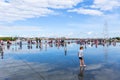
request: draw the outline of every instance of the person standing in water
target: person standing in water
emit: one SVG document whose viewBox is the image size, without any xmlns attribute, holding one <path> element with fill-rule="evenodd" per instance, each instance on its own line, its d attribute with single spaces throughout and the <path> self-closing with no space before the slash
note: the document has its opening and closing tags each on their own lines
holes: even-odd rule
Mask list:
<svg viewBox="0 0 120 80">
<path fill-rule="evenodd" d="M 79 49 L 78 55 L 80 62 L 80 66 L 84 66 L 85 67 L 86 66 L 84 62 L 83 53 L 83 46 L 80 46 L 80 51 Z"/>
</svg>

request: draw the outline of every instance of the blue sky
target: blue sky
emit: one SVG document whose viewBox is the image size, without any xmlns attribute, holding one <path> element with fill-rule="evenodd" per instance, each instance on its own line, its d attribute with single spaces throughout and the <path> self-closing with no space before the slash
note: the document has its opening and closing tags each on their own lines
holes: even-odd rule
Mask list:
<svg viewBox="0 0 120 80">
<path fill-rule="evenodd" d="M 105 34 L 107 33 L 108 33 L 109 37 L 114 37 L 119 36 L 120 38 L 120 26 L 119 28 L 120 22 L 120 0 L 0 0 L 0 36 L 9 36 L 16 37 L 14 36 L 33 37 L 67 37 L 86 38 L 93 38 L 104 37 Z M 105 33 L 104 27 L 105 27 L 104 23 L 107 23 L 107 32 Z"/>
</svg>

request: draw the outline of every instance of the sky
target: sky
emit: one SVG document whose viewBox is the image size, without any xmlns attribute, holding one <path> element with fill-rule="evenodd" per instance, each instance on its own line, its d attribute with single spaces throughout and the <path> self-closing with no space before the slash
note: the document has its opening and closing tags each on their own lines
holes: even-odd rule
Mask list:
<svg viewBox="0 0 120 80">
<path fill-rule="evenodd" d="M 1 37 L 5 36 L 16 37 L 62 37 L 81 38 L 102 38 L 106 36 L 107 37 L 120 37 L 120 0 L 0 0 L 0 35 Z"/>
</svg>

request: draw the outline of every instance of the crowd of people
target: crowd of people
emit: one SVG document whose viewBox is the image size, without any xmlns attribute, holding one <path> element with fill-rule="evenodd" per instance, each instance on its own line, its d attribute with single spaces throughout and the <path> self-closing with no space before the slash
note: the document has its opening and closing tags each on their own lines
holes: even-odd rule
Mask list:
<svg viewBox="0 0 120 80">
<path fill-rule="evenodd" d="M 28 50 L 29 49 L 32 49 L 34 44 L 35 46 L 36 44 L 36 49 L 38 49 L 43 50 L 43 49 L 47 50 L 47 47 L 57 47 L 59 50 L 60 47 L 64 47 L 64 51 L 66 56 L 67 54 L 67 45 L 72 44 L 70 43 L 75 43 L 81 46 L 81 44 L 83 48 L 82 49 L 84 48 L 85 49 L 88 47 L 86 46 L 91 46 L 91 47 L 95 46 L 97 49 L 98 44 L 99 45 L 105 46 L 114 45 L 115 47 L 116 43 L 115 41 L 111 42 L 106 42 L 103 40 L 59 40 L 61 39 L 55 40 L 45 40 L 37 39 L 35 40 L 29 39 L 25 41 L 21 40 L 12 41 L 8 40 L 6 41 L 0 40 L 0 52 L 2 57 L 3 55 L 4 49 L 8 48 L 6 49 L 8 50 L 12 48 L 10 47 L 13 46 L 17 46 L 17 49 L 12 49 L 13 50 L 21 49 L 22 51 L 22 47 L 23 45 L 27 45 Z M 84 62 L 81 60 L 84 60 L 80 58 L 80 61 L 82 63 Z M 81 53 L 81 50 L 78 52 Z M 79 58 L 80 56 L 80 55 L 79 53 Z"/>
</svg>

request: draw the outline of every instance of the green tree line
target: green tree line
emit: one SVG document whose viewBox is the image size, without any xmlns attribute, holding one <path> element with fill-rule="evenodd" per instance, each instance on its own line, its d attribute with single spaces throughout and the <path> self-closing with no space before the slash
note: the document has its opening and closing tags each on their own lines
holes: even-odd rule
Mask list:
<svg viewBox="0 0 120 80">
<path fill-rule="evenodd" d="M 111 39 L 115 39 L 120 40 L 120 37 L 115 37 L 113 38 Z"/>
<path fill-rule="evenodd" d="M 16 38 L 10 37 L 0 37 L 0 40 L 7 41 L 8 40 L 12 41 L 16 40 Z"/>
</svg>

